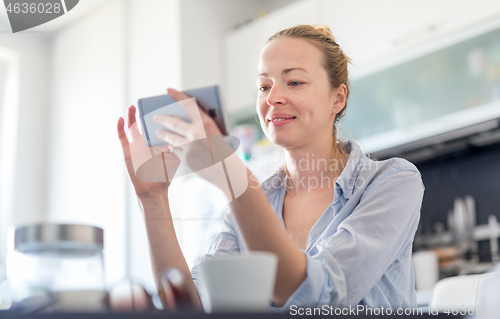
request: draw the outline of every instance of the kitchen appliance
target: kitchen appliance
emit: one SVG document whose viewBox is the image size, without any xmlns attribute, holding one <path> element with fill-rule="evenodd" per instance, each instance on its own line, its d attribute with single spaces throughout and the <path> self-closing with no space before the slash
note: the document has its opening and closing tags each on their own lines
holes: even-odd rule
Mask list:
<svg viewBox="0 0 500 319">
<path fill-rule="evenodd" d="M 435 284 L 439 279 L 439 274 L 438 257 L 434 251 L 428 250 L 420 251 L 413 253 L 412 258 L 414 267 L 415 275 L 415 284 L 417 291 L 421 291 L 432 290 Z"/>
<path fill-rule="evenodd" d="M 13 305 L 12 309 L 16 309 L 22 312 L 44 311 L 99 312 L 107 310 L 107 294 L 105 290 L 103 255 L 103 229 L 87 225 L 63 224 L 37 224 L 15 228 L 7 259 L 7 277 L 10 282 Z"/>
<path fill-rule="evenodd" d="M 474 261 L 478 262 L 478 255 L 477 257 L 478 250 L 477 243 L 474 239 L 474 230 L 476 223 L 475 201 L 473 197 L 468 195 L 463 198 L 456 197 L 454 201 L 454 209 L 448 215 L 448 226 L 452 233 L 455 244 L 463 256 L 468 252 L 470 252 Z"/>
<path fill-rule="evenodd" d="M 435 228 L 436 230 L 434 234 L 417 235 L 414 242 L 416 249 L 431 249 L 438 255 L 440 272 L 441 277 L 457 275 L 479 274 L 488 271 L 498 263 L 499 257 L 499 249 L 498 240 L 500 237 L 500 224 L 495 215 L 491 214 L 488 218 L 488 224 L 476 225 L 476 207 L 475 200 L 471 195 L 467 195 L 462 198 L 459 197 L 455 198 L 453 209 L 449 211 L 448 216 L 447 225 L 448 231 L 444 230 L 444 225 L 440 223 L 436 223 Z M 484 249 L 479 249 L 478 241 L 489 241 L 489 251 Z M 491 257 L 491 261 L 487 260 Z"/>
</svg>

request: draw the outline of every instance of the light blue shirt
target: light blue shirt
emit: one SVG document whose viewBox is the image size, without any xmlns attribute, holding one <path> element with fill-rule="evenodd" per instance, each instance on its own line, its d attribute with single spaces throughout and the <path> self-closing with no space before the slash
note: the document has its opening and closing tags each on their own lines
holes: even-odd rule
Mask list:
<svg viewBox="0 0 500 319">
<path fill-rule="evenodd" d="M 403 159 L 395 158 L 382 161 L 374 161 L 366 157 L 355 142 L 349 141 L 344 144 L 350 156 L 344 169 L 334 185 L 335 194 L 333 200 L 312 228 L 308 236 L 305 253 L 307 258 L 307 274 L 305 279 L 287 301 L 283 308 L 270 310 L 287 310 L 293 305 L 300 307 L 319 307 L 326 305 L 341 307 L 360 304 L 373 308 L 388 307 L 394 309 L 399 308 L 416 307 L 416 297 L 414 275 L 412 260 L 412 244 L 419 221 L 424 188 L 419 171 L 413 164 Z M 202 257 L 200 261 L 243 252 L 247 250 L 232 213 L 228 211 L 223 218 L 223 229 L 213 240 L 208 253 Z M 285 194 L 285 188 L 281 180 L 281 169 L 261 184 L 262 189 L 268 198 L 273 209 L 284 227 L 282 213 Z M 193 266 L 192 274 L 198 293 L 202 293 L 197 266 Z"/>
</svg>

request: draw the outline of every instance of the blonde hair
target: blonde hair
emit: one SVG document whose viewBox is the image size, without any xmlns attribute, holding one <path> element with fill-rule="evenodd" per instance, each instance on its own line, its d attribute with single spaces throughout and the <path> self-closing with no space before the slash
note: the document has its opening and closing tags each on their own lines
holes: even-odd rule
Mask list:
<svg viewBox="0 0 500 319">
<path fill-rule="evenodd" d="M 282 30 L 270 37 L 267 42 L 274 40 L 280 37 L 286 37 L 302 39 L 306 40 L 317 47 L 323 54 L 323 66 L 326 72 L 332 89 L 338 88 L 340 85 L 345 84 L 347 88 L 346 97 L 346 102 L 342 110 L 337 113 L 334 121 L 333 132 L 334 146 L 331 154 L 330 159 L 343 158 L 348 158 L 349 154 L 345 148 L 343 143 L 339 140 L 336 127 L 337 122 L 345 115 L 347 104 L 347 99 L 350 93 L 348 73 L 348 63 L 351 63 L 350 59 L 345 55 L 339 45 L 335 40 L 333 35 L 329 27 L 324 25 L 298 25 L 296 26 Z M 289 174 L 285 161 L 282 177 L 283 182 L 285 175 Z M 334 172 L 330 171 L 331 175 Z"/>
</svg>

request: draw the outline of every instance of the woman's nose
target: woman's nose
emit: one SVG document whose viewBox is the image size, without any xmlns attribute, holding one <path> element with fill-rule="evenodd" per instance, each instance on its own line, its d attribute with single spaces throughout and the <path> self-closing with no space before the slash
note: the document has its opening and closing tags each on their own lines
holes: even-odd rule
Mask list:
<svg viewBox="0 0 500 319">
<path fill-rule="evenodd" d="M 273 85 L 271 89 L 267 98 L 267 104 L 271 106 L 285 104 L 286 99 L 285 98 L 285 93 L 281 86 L 277 85 Z"/>
</svg>

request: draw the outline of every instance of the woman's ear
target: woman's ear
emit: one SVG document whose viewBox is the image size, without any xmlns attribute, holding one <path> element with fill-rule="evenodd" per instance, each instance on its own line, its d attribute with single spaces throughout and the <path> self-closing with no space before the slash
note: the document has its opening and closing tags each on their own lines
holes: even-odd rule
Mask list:
<svg viewBox="0 0 500 319">
<path fill-rule="evenodd" d="M 333 103 L 332 114 L 336 114 L 340 112 L 344 107 L 346 102 L 347 91 L 347 87 L 345 84 L 341 84 L 340 86 L 333 90 L 333 95 L 334 99 Z"/>
</svg>

